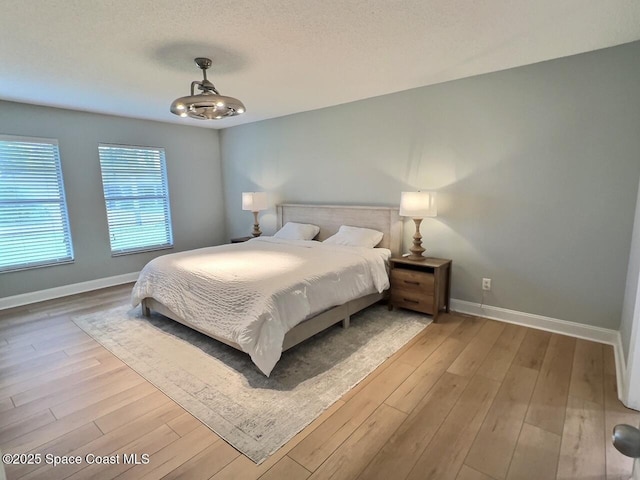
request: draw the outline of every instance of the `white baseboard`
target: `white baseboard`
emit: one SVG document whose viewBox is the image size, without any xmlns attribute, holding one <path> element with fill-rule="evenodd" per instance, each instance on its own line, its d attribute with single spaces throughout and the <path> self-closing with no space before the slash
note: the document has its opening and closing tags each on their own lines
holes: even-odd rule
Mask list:
<svg viewBox="0 0 640 480">
<path fill-rule="evenodd" d="M 618 390 L 618 395 L 620 399 L 624 398 L 625 392 L 626 366 L 621 342 L 620 331 L 576 323 L 544 316 L 517 311 L 455 299 L 451 299 L 451 309 L 458 312 L 473 315 L 520 325 L 606 344 L 612 345 L 614 349 Z"/>
<path fill-rule="evenodd" d="M 137 280 L 139 272 L 132 272 L 130 273 L 72 284 L 8 297 L 0 298 L 0 310 L 12 308 L 33 303 L 54 299 L 85 292 L 132 282 Z"/>
</svg>

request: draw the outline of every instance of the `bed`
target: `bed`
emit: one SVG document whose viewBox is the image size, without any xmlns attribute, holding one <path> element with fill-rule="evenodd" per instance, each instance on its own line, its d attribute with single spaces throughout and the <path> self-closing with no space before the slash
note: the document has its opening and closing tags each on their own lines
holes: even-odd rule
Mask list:
<svg viewBox="0 0 640 480">
<path fill-rule="evenodd" d="M 230 346 L 249 354 L 258 368 L 268 377 L 282 352 L 340 321 L 347 328 L 350 316 L 383 298 L 388 284 L 384 256 L 400 254 L 402 226 L 397 209 L 383 207 L 338 206 L 285 204 L 277 206 L 277 229 L 290 222 L 314 224 L 321 228 L 314 240 L 322 241 L 335 234 L 342 224 L 378 230 L 384 234 L 378 248 L 335 247 L 317 242 L 285 241 L 268 237 L 253 239 L 244 243 L 212 247 L 158 257 L 144 268 L 132 293 L 132 304 L 141 303 L 143 314 L 148 315 L 153 311 L 186 325 Z M 205 279 L 202 268 L 215 258 L 215 277 Z M 290 282 L 288 270 L 283 266 L 289 263 L 304 280 Z M 322 286 L 341 278 L 341 288 Z M 247 264 L 242 273 L 236 273 L 236 265 Z M 177 265 L 179 276 L 167 273 Z M 364 285 L 364 278 L 370 276 L 371 285 Z M 341 268 L 350 268 L 354 273 L 342 272 Z"/>
</svg>

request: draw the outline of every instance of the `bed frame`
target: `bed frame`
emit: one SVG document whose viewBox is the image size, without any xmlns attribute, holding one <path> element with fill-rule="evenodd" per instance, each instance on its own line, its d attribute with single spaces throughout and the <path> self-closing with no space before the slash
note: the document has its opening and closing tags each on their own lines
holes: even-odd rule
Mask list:
<svg viewBox="0 0 640 480">
<path fill-rule="evenodd" d="M 336 233 L 341 225 L 347 225 L 375 229 L 384 233 L 384 237 L 378 246 L 390 249 L 394 257 L 401 253 L 402 225 L 397 208 L 358 206 L 310 205 L 294 204 L 282 204 L 277 206 L 277 225 L 278 229 L 288 222 L 311 223 L 320 227 L 320 231 L 315 238 L 321 241 Z M 349 325 L 350 316 L 384 298 L 385 294 L 374 293 L 350 301 L 346 303 L 329 309 L 305 320 L 298 324 L 285 335 L 283 346 L 283 352 L 340 321 L 346 329 Z M 152 310 L 185 325 L 234 348 L 240 349 L 238 344 L 202 331 L 187 321 L 182 319 L 168 308 L 153 298 L 145 298 L 142 302 L 142 311 L 145 316 L 149 316 Z"/>
</svg>

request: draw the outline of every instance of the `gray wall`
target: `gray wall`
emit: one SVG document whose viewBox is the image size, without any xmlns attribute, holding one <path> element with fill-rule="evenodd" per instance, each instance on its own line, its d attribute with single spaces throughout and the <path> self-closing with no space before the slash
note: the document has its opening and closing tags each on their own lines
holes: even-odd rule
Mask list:
<svg viewBox="0 0 640 480">
<path fill-rule="evenodd" d="M 423 189 L 439 191 L 439 217 L 423 221 L 422 231 L 428 254 L 454 259 L 453 298 L 481 302 L 481 277 L 493 278 L 493 290 L 484 298 L 486 304 L 614 329 L 619 328 L 640 170 L 640 42 L 614 48 L 394 94 L 334 107 L 226 129 L 220 133 L 228 230 L 231 235 L 247 235 L 253 218 L 240 207 L 241 191 L 262 190 L 270 192 L 273 205 L 279 201 L 349 204 L 398 205 L 401 191 Z M 273 233 L 276 223 L 273 209 L 260 216 L 264 232 Z M 405 223 L 405 246 L 410 245 L 411 224 Z"/>
<path fill-rule="evenodd" d="M 218 133 L 212 130 L 43 107 L 0 101 L 0 134 L 43 137 L 58 139 L 76 263 L 0 274 L 0 297 L 8 296 L 138 271 L 153 257 L 166 253 L 221 243 L 225 240 L 223 202 Z M 115 257 L 111 258 L 97 147 L 99 142 L 161 147 L 165 147 L 175 249 Z"/>
<path fill-rule="evenodd" d="M 638 314 L 636 310 L 640 276 L 640 186 L 639 188 L 632 240 L 627 275 L 627 281 L 624 296 L 620 331 L 622 343 L 626 360 L 628 366 L 630 346 L 634 316 Z"/>
</svg>

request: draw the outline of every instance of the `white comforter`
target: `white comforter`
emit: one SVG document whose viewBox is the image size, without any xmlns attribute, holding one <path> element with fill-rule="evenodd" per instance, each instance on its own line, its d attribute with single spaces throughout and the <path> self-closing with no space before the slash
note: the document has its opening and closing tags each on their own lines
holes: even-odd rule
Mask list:
<svg viewBox="0 0 640 480">
<path fill-rule="evenodd" d="M 145 297 L 153 297 L 189 323 L 202 331 L 237 343 L 243 351 L 249 354 L 258 368 L 268 377 L 281 355 L 284 336 L 286 332 L 305 319 L 331 307 L 374 292 L 381 292 L 389 287 L 386 263 L 391 251 L 382 248 L 371 249 L 324 244 L 319 242 L 283 240 L 271 237 L 259 237 L 244 243 L 205 248 L 161 256 L 148 263 L 141 272 L 132 292 L 132 305 L 137 306 Z"/>
</svg>

